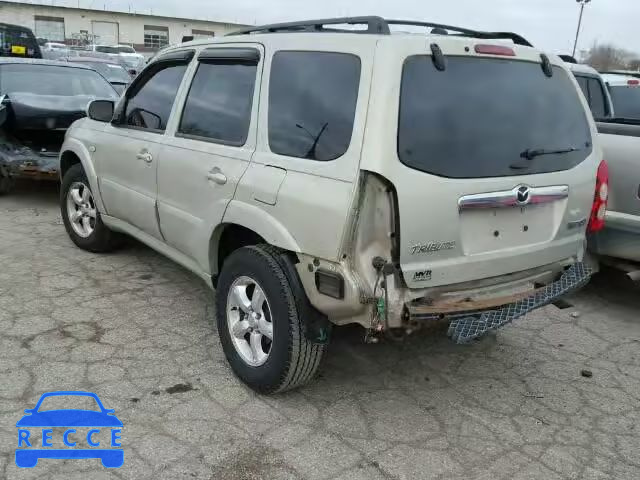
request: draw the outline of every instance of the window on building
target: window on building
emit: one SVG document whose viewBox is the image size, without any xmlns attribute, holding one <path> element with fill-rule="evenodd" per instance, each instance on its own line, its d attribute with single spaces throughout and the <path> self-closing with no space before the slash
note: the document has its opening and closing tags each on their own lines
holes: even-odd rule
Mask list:
<svg viewBox="0 0 640 480">
<path fill-rule="evenodd" d="M 179 132 L 190 136 L 203 137 L 219 143 L 241 146 L 245 144 L 247 138 L 251 116 L 257 68 L 256 64 L 231 63 L 227 62 L 201 63 L 195 76 L 186 102 Z"/>
<path fill-rule="evenodd" d="M 144 43 L 145 47 L 150 48 L 158 49 L 163 48 L 169 45 L 169 28 L 164 26 L 158 26 L 144 25 Z"/>
<path fill-rule="evenodd" d="M 360 59 L 356 56 L 348 54 L 323 52 L 291 52 L 276 52 L 272 62 L 269 98 L 268 129 L 269 144 L 272 152 L 283 155 L 321 161 L 333 160 L 343 155 L 348 149 L 351 140 L 360 80 Z"/>
<path fill-rule="evenodd" d="M 37 38 L 41 38 L 50 41 L 61 42 L 65 42 L 65 27 L 64 18 L 43 16 L 35 15 L 35 34 Z"/>
<path fill-rule="evenodd" d="M 136 85 L 133 95 L 128 99 L 125 111 L 125 123 L 130 126 L 158 131 L 165 131 L 176 95 L 181 83 L 187 67 L 186 63 L 178 65 L 169 65 L 156 72 L 140 86 Z"/>
<path fill-rule="evenodd" d="M 211 31 L 203 30 L 192 29 L 192 36 L 193 36 L 195 40 L 200 39 L 206 39 L 215 37 L 215 32 Z"/>
</svg>

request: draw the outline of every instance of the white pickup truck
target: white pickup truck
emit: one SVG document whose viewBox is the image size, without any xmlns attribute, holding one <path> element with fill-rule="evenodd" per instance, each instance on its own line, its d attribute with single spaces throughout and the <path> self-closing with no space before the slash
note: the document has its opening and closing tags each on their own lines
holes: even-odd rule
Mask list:
<svg viewBox="0 0 640 480">
<path fill-rule="evenodd" d="M 606 262 L 616 258 L 615 264 L 629 271 L 637 271 L 639 266 L 621 262 L 640 262 L 640 79 L 629 75 L 617 74 L 601 74 L 587 65 L 569 64 L 590 106 L 597 125 L 600 143 L 604 151 L 604 157 L 608 164 L 610 193 L 604 230 L 590 236 L 589 243 L 590 250 L 598 255 Z"/>
</svg>

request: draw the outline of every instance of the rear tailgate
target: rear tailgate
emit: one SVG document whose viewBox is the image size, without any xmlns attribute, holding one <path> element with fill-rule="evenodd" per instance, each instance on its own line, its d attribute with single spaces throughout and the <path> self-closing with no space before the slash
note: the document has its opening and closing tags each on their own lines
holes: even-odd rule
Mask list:
<svg viewBox="0 0 640 480">
<path fill-rule="evenodd" d="M 397 73 L 397 78 L 386 75 L 387 86 L 382 91 L 392 91 L 385 99 L 373 99 L 370 125 L 362 162 L 363 168 L 379 173 L 394 184 L 397 195 L 400 230 L 400 264 L 407 284 L 412 288 L 427 288 L 501 276 L 579 257 L 583 254 L 585 231 L 594 195 L 596 167 L 601 158 L 600 150 L 593 145 L 594 128 L 574 80 L 562 66 L 552 66 L 553 74 L 550 78 L 543 71 L 539 54 L 529 48 L 513 47 L 513 57 L 475 53 L 476 41 L 444 38 L 438 45 L 445 55 L 446 69 L 438 70 L 432 59 L 428 43 L 411 41 L 402 44 L 404 55 L 392 55 L 381 42 L 375 68 L 384 60 L 384 68 Z"/>
</svg>

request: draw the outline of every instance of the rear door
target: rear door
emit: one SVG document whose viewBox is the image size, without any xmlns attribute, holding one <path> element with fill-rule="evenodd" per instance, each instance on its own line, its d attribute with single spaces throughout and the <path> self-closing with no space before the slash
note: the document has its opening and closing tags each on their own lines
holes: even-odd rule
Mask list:
<svg viewBox="0 0 640 480">
<path fill-rule="evenodd" d="M 450 285 L 514 273 L 580 256 L 594 191 L 596 159 L 600 154 L 592 145 L 593 125 L 588 119 L 586 107 L 568 70 L 554 65 L 550 77 L 543 70 L 539 54 L 528 48 L 489 48 L 506 55 L 483 54 L 485 47 L 468 40 L 444 40 L 439 46 L 443 52 L 445 68 L 440 70 L 424 43 L 413 40 L 401 45 L 404 55 L 381 52 L 381 61 L 396 63 L 398 76 L 387 74 L 385 91 L 390 92 L 389 97 L 378 105 L 373 120 L 371 132 L 377 139 L 368 138 L 362 165 L 379 172 L 393 183 L 397 192 L 401 247 L 400 262 L 406 282 L 414 288 Z M 376 58 L 376 69 L 383 68 Z"/>
<path fill-rule="evenodd" d="M 234 196 L 237 184 L 247 168 L 255 149 L 257 122 L 257 102 L 262 69 L 263 49 L 261 45 L 240 44 L 236 45 L 223 45 L 203 50 L 198 56 L 196 70 L 175 128 L 175 136 L 167 137 L 162 151 L 158 172 L 158 210 L 161 229 L 166 242 L 196 261 L 204 271 L 209 271 L 209 240 L 215 227 L 220 223 L 228 204 Z"/>
</svg>

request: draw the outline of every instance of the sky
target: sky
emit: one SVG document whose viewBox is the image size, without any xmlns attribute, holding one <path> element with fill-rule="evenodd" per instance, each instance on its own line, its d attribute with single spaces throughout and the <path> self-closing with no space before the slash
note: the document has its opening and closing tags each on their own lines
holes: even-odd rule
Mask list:
<svg viewBox="0 0 640 480">
<path fill-rule="evenodd" d="M 26 0 L 20 3 L 40 3 L 139 12 L 250 24 L 342 16 L 377 15 L 385 17 L 429 21 L 492 31 L 516 31 L 540 48 L 557 54 L 571 53 L 579 15 L 579 7 L 575 0 L 314 0 L 63 0 Z M 593 0 L 586 7 L 578 50 L 586 50 L 596 42 L 609 43 L 640 54 L 640 0 Z"/>
</svg>

